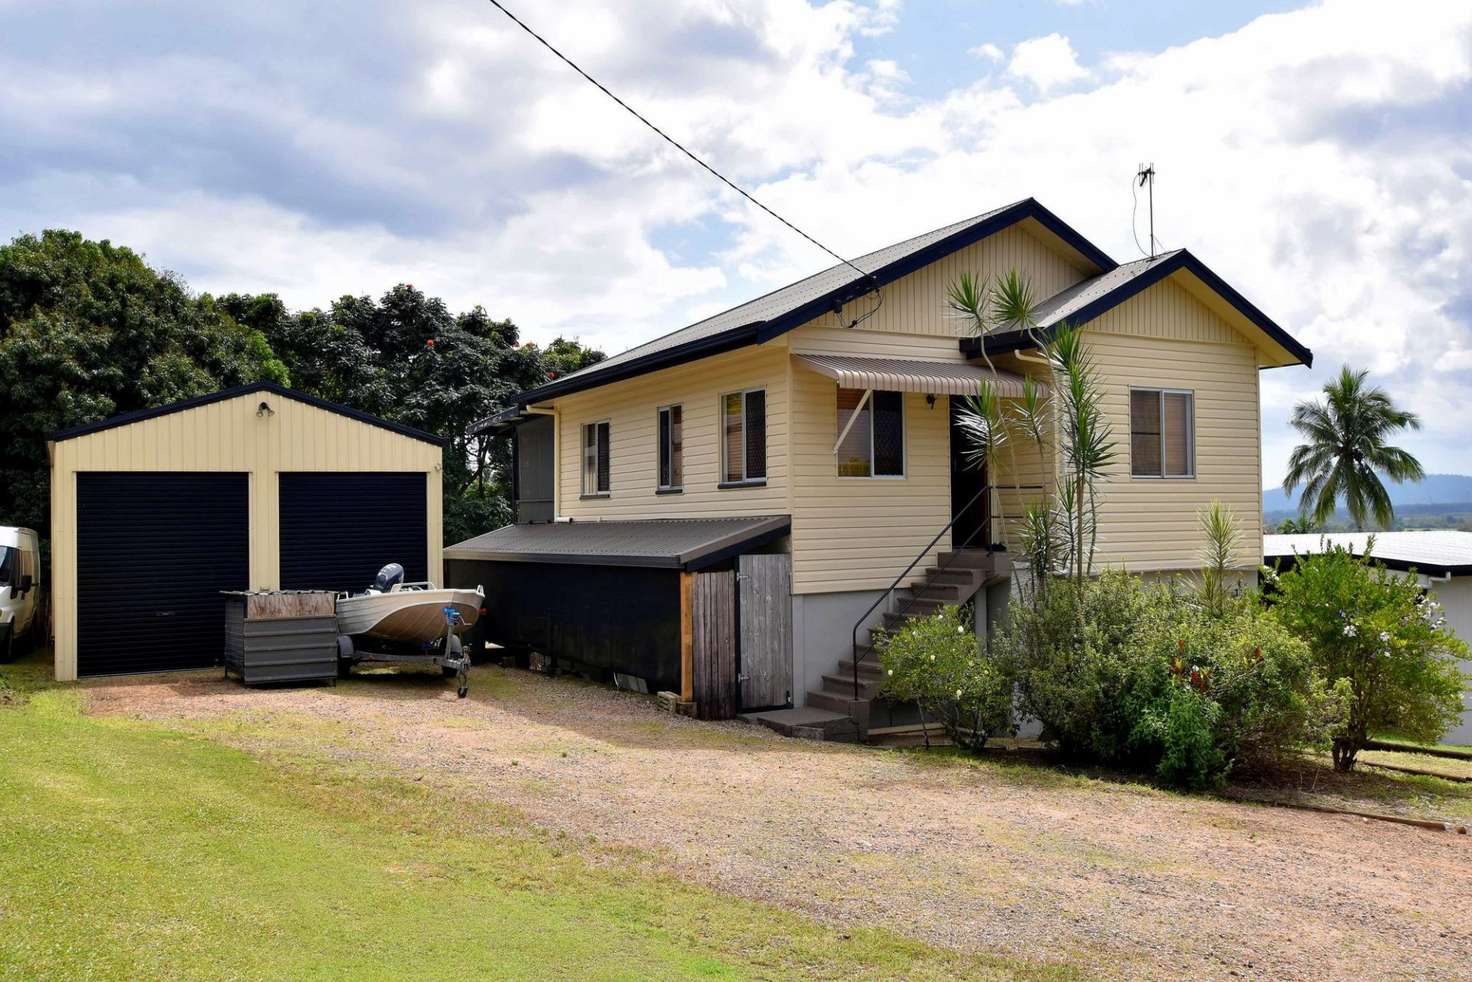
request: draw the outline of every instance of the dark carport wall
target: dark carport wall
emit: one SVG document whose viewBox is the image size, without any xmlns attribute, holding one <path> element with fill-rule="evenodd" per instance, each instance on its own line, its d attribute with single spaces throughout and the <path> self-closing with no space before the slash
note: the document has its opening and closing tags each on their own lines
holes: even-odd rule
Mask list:
<svg viewBox="0 0 1472 982">
<path fill-rule="evenodd" d="M 481 639 L 504 646 L 526 664 L 534 651 L 556 669 L 580 672 L 600 681 L 629 685 L 638 679 L 649 691 L 673 691 L 705 716 L 730 716 L 737 710 L 739 616 L 771 620 L 779 613 L 790 619 L 790 595 L 779 598 L 788 610 L 737 612 L 731 588 L 740 556 L 783 552 L 791 523 L 786 515 L 749 518 L 551 523 L 509 526 L 445 549 L 447 584 L 485 588 L 486 608 L 478 633 Z M 710 604 L 710 596 L 731 596 L 729 617 L 723 607 L 713 616 L 702 616 L 701 603 Z M 697 576 L 724 580 L 703 594 L 697 592 Z M 720 667 L 718 682 L 709 668 L 697 679 L 697 653 L 703 665 Z M 697 636 L 697 625 L 713 624 L 716 636 Z M 773 669 L 790 675 L 790 649 L 785 668 Z"/>
</svg>

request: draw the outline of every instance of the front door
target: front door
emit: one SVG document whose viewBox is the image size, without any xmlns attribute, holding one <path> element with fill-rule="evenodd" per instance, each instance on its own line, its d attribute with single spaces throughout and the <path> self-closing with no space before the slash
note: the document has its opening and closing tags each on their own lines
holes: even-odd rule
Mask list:
<svg viewBox="0 0 1472 982">
<path fill-rule="evenodd" d="M 964 436 L 957 424 L 957 417 L 960 406 L 959 399 L 952 399 L 950 403 L 950 450 L 951 512 L 955 519 L 952 528 L 952 545 L 954 549 L 969 548 L 983 548 L 990 545 L 986 528 L 988 523 L 990 495 L 981 493 L 987 484 L 986 465 L 976 466 L 966 460 Z"/>
</svg>

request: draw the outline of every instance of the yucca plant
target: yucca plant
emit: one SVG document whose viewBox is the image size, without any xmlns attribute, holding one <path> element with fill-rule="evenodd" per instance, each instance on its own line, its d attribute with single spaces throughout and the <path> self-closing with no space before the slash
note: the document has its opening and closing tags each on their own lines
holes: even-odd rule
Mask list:
<svg viewBox="0 0 1472 982">
<path fill-rule="evenodd" d="M 1201 555 L 1202 568 L 1199 595 L 1206 610 L 1214 617 L 1223 617 L 1228 610 L 1231 598 L 1228 578 L 1234 554 L 1241 537 L 1236 517 L 1220 500 L 1214 500 L 1198 516 L 1205 542 Z"/>
<path fill-rule="evenodd" d="M 1050 577 L 1057 574 L 1059 555 L 1064 541 L 1059 524 L 1058 514 L 1047 501 L 1031 502 L 1024 510 L 1017 529 L 1021 557 L 1032 572 L 1030 581 L 1024 589 L 1040 600 L 1045 599 Z"/>
<path fill-rule="evenodd" d="M 1115 457 L 1112 427 L 1102 412 L 1096 372 L 1079 328 L 1062 324 L 1046 348 L 1046 354 L 1053 367 L 1058 392 L 1054 399 L 1059 417 L 1060 451 L 1065 473 L 1060 492 L 1060 502 L 1067 511 L 1071 570 L 1079 582 L 1090 572 L 1097 536 L 1097 508 L 1094 491 Z"/>
</svg>

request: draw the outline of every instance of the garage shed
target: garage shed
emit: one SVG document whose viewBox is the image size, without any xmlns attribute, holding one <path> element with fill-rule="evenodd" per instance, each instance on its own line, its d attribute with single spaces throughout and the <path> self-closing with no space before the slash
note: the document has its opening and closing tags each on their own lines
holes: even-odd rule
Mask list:
<svg viewBox="0 0 1472 982">
<path fill-rule="evenodd" d="M 224 591 L 286 589 L 361 590 L 385 562 L 403 563 L 407 580 L 441 579 L 441 438 L 270 383 L 262 382 L 57 432 L 51 437 L 52 589 L 56 679 L 196 668 L 220 664 L 224 645 Z"/>
</svg>

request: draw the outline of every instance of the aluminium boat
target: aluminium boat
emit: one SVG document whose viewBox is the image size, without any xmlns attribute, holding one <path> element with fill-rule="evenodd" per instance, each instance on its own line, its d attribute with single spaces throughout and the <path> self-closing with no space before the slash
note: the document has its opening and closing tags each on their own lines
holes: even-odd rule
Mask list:
<svg viewBox="0 0 1472 982">
<path fill-rule="evenodd" d="M 403 582 L 404 570 L 400 564 L 389 564 L 380 571 L 373 585 L 361 594 L 339 593 L 336 599 L 337 628 L 341 634 L 390 644 L 423 646 L 445 638 L 448 630 L 458 635 L 473 627 L 479 616 L 484 600 L 483 587 L 472 589 L 440 589 L 430 582 Z M 453 610 L 456 616 L 449 615 L 446 610 Z"/>
</svg>

